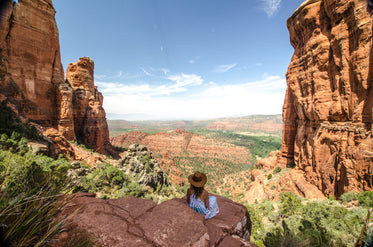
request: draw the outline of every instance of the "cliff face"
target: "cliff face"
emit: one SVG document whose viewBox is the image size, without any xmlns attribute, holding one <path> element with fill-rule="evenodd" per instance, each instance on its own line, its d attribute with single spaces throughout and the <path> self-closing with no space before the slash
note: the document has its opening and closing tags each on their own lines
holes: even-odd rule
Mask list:
<svg viewBox="0 0 373 247">
<path fill-rule="evenodd" d="M 286 75 L 287 79 L 287 91 L 283 111 L 284 125 L 281 157 L 279 161 L 284 166 L 294 160 L 297 167 L 305 172 L 306 179 L 319 188 L 326 195 L 340 195 L 349 190 L 373 190 L 373 141 L 372 137 L 373 69 L 372 28 L 371 10 L 367 1 L 357 0 L 344 1 L 340 0 L 308 0 L 300 6 L 288 20 L 288 26 L 291 43 L 295 50 Z"/>
<path fill-rule="evenodd" d="M 7 81 L 2 81 L 2 85 L 9 86 L 13 84 L 14 90 L 9 90 L 4 94 L 13 98 L 20 103 L 21 108 L 27 118 L 44 125 L 52 125 L 55 123 L 57 114 L 55 104 L 56 99 L 55 86 L 64 81 L 64 75 L 61 63 L 60 55 L 58 30 L 54 19 L 55 11 L 50 0 L 40 0 L 36 1 L 28 0 L 22 0 L 12 6 L 12 1 L 6 1 L 1 5 L 7 5 L 2 20 L 1 45 L 3 58 L 8 76 Z"/>
<path fill-rule="evenodd" d="M 59 134 L 54 133 L 51 139 L 62 138 L 69 140 L 77 140 L 98 152 L 113 154 L 112 147 L 109 140 L 108 128 L 106 123 L 105 112 L 102 106 L 103 98 L 93 83 L 93 61 L 87 58 L 80 59 L 78 63 L 70 65 L 67 72 L 69 77 L 65 80 L 60 56 L 59 37 L 57 26 L 55 20 L 55 11 L 51 0 L 19 0 L 17 4 L 10 0 L 2 0 L 0 6 L 0 100 L 8 100 L 18 112 L 20 116 L 24 117 L 40 125 L 44 131 L 48 128 L 57 129 Z M 55 143 L 61 143 L 58 139 Z"/>
<path fill-rule="evenodd" d="M 103 97 L 94 84 L 93 78 L 94 68 L 94 61 L 87 57 L 82 57 L 78 62 L 69 64 L 66 73 L 66 81 L 71 87 L 73 92 L 72 103 L 75 134 L 78 140 L 85 144 L 90 148 L 98 152 L 103 153 L 107 152 L 112 153 L 112 147 L 110 143 L 108 126 L 106 120 L 106 114 L 102 106 L 103 104 Z M 66 105 L 66 108 L 61 109 L 66 112 L 68 117 L 71 110 L 70 105 Z"/>
</svg>

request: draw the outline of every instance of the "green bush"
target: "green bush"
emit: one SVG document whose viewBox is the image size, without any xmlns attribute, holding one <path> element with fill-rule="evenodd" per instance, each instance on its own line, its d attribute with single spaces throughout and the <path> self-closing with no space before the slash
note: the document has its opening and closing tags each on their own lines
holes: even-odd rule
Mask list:
<svg viewBox="0 0 373 247">
<path fill-rule="evenodd" d="M 64 230 L 67 225 L 68 218 L 64 219 L 56 219 L 56 215 L 64 204 L 58 198 L 60 192 L 68 189 L 66 170 L 69 166 L 67 160 L 55 160 L 46 156 L 38 155 L 28 152 L 23 155 L 6 150 L 0 150 L 0 221 L 3 227 L 0 230 L 0 240 L 4 241 L 6 246 L 46 246 L 56 235 Z M 11 138 L 22 140 L 14 136 Z"/>
<path fill-rule="evenodd" d="M 278 247 L 286 246 L 303 247 L 313 246 L 314 245 L 310 245 L 310 243 L 309 239 L 302 239 L 303 235 L 299 234 L 295 234 L 288 226 L 285 221 L 282 221 L 282 226 L 280 227 L 276 227 L 272 232 L 268 232 L 265 237 L 263 243 L 264 241 L 265 246 Z"/>
<path fill-rule="evenodd" d="M 360 206 L 361 205 L 369 208 L 373 208 L 373 191 L 366 191 L 359 193 L 358 198 Z"/>
<path fill-rule="evenodd" d="M 287 217 L 291 215 L 296 214 L 300 212 L 302 206 L 301 201 L 299 197 L 295 195 L 290 192 L 285 192 L 280 195 L 281 204 L 280 209 L 280 213 L 282 217 Z"/>
<path fill-rule="evenodd" d="M 259 211 L 250 206 L 247 206 L 248 211 L 249 213 L 252 226 L 251 236 L 255 239 L 259 239 L 263 236 L 265 232 L 264 227 L 262 222 L 262 218 L 259 213 Z"/>
<path fill-rule="evenodd" d="M 296 165 L 295 161 L 293 160 L 287 164 L 287 168 L 294 168 Z"/>
<path fill-rule="evenodd" d="M 55 160 L 49 157 L 41 155 L 36 155 L 31 152 L 27 152 L 24 156 L 8 151 L 0 151 L 0 180 L 2 183 L 2 189 L 7 188 L 8 191 L 12 193 L 21 193 L 25 191 L 30 191 L 37 190 L 48 182 L 52 182 L 59 187 L 65 184 L 67 177 L 67 170 L 70 166 L 69 162 L 63 159 Z"/>
<path fill-rule="evenodd" d="M 281 167 L 277 166 L 276 168 L 275 166 L 274 173 L 275 174 L 281 172 L 282 168 L 281 170 Z"/>
<path fill-rule="evenodd" d="M 341 203 L 347 203 L 349 202 L 358 200 L 358 193 L 354 192 L 347 192 L 343 194 L 342 194 L 339 199 L 343 202 Z"/>
</svg>

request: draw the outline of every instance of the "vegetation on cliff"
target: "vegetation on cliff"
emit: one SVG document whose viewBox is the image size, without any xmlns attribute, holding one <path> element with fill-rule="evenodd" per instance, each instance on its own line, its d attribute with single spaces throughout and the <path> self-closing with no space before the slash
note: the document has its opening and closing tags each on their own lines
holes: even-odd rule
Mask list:
<svg viewBox="0 0 373 247">
<path fill-rule="evenodd" d="M 92 168 L 80 162 L 72 162 L 66 159 L 61 155 L 56 159 L 34 152 L 28 145 L 28 139 L 43 140 L 43 136 L 39 136 L 35 128 L 22 124 L 10 108 L 3 103 L 1 107 L 0 127 L 1 131 L 0 136 L 0 246 L 44 246 L 50 243 L 58 233 L 62 232 L 69 225 L 68 218 L 62 219 L 56 218 L 59 210 L 66 204 L 59 199 L 62 195 L 78 191 L 93 192 L 104 198 L 118 198 L 130 195 L 158 200 L 181 195 L 176 190 L 166 185 L 153 189 L 139 184 L 135 176 L 130 175 L 110 164 L 103 163 L 96 167 Z M 77 242 L 73 238 L 71 243 L 78 243 L 82 246 L 89 245 L 89 241 L 82 232 L 78 232 L 73 235 Z"/>
<path fill-rule="evenodd" d="M 341 197 L 339 201 L 332 199 L 318 200 L 301 198 L 288 192 L 281 195 L 281 200 L 277 202 L 268 200 L 261 203 L 255 203 L 248 206 L 253 224 L 252 235 L 253 241 L 259 246 L 354 246 L 354 244 L 359 237 L 372 201 L 373 192 L 354 193 L 353 198 L 350 192 Z M 369 246 L 373 234 L 368 232 L 362 239 L 367 244 L 364 246 Z"/>
</svg>

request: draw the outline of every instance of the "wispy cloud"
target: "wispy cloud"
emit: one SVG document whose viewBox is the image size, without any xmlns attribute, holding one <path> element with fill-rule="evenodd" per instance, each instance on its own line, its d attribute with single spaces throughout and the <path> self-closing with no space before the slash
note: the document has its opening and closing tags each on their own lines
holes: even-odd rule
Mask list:
<svg viewBox="0 0 373 247">
<path fill-rule="evenodd" d="M 263 9 L 267 15 L 269 17 L 273 16 L 279 9 L 281 5 L 281 1 L 283 0 L 262 0 L 263 4 Z"/>
<path fill-rule="evenodd" d="M 150 68 L 152 71 L 161 72 L 164 74 L 162 75 L 166 75 L 171 71 L 169 69 L 165 68 L 154 68 L 152 67 Z"/>
<path fill-rule="evenodd" d="M 161 96 L 170 95 L 174 93 L 183 92 L 187 91 L 188 87 L 201 85 L 203 83 L 203 79 L 200 76 L 193 74 L 190 75 L 182 73 L 179 75 L 173 75 L 168 77 L 164 79 L 166 81 L 161 85 L 151 85 L 147 83 L 144 83 L 140 85 L 136 84 L 132 84 L 128 85 L 123 83 L 111 82 L 96 81 L 95 83 L 99 88 L 100 91 L 106 96 L 119 95 L 124 98 L 129 97 L 148 97 Z"/>
<path fill-rule="evenodd" d="M 167 78 L 172 81 L 176 82 L 176 86 L 181 87 L 193 85 L 200 85 L 203 83 L 203 79 L 199 76 L 194 74 L 189 75 L 182 73 L 183 74 L 170 76 Z"/>
<path fill-rule="evenodd" d="M 195 56 L 194 58 L 189 60 L 189 63 L 192 64 L 196 63 L 198 59 L 199 61 L 200 57 L 201 56 Z"/>
<path fill-rule="evenodd" d="M 286 87 L 286 79 L 279 76 L 264 75 L 263 80 L 246 82 L 239 84 L 219 84 L 216 82 L 203 83 L 203 79 L 199 75 L 181 74 L 169 76 L 165 83 L 157 86 L 148 84 L 138 85 L 127 85 L 114 83 L 96 82 L 104 96 L 104 107 L 107 113 L 124 114 L 136 114 L 141 113 L 155 115 L 162 119 L 177 119 L 210 118 L 221 117 L 242 114 L 277 114 L 281 113 Z M 195 87 L 204 84 L 204 87 Z M 193 87 L 199 90 L 191 90 Z"/>
<path fill-rule="evenodd" d="M 145 75 L 150 76 L 154 76 L 143 68 L 141 66 L 140 68 L 144 73 Z"/>
<path fill-rule="evenodd" d="M 220 65 L 216 67 L 215 67 L 213 71 L 217 73 L 224 73 L 230 70 L 236 66 L 237 65 L 235 62 L 234 64 Z"/>
</svg>

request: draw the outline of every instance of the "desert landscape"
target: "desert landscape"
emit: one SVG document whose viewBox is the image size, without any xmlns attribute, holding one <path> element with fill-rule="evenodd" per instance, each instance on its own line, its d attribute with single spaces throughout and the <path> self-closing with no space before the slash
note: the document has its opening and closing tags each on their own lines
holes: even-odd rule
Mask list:
<svg viewBox="0 0 373 247">
<path fill-rule="evenodd" d="M 0 246 L 266 246 L 372 246 L 373 242 L 373 120 L 372 21 L 373 5 L 371 1 L 359 0 L 306 0 L 287 19 L 287 27 L 294 52 L 286 73 L 286 85 L 282 114 L 258 114 L 190 120 L 149 120 L 107 119 L 103 93 L 112 104 L 112 83 L 97 80 L 105 75 L 96 75 L 95 68 L 101 62 L 85 56 L 69 62 L 65 72 L 61 58 L 60 33 L 56 20 L 57 0 L 3 0 L 0 6 Z M 216 217 L 206 220 L 203 215 L 188 207 L 185 196 L 189 187 L 188 176 L 197 170 L 205 173 L 208 178 L 205 188 L 212 195 L 216 196 L 220 211 Z M 219 91 L 218 82 L 206 82 L 197 74 L 176 75 L 164 68 L 139 67 L 143 74 L 157 80 L 156 71 L 175 84 L 167 87 L 163 85 L 151 89 L 162 89 L 156 100 L 174 92 L 181 94 L 187 91 L 185 85 L 209 87 L 207 91 Z M 212 70 L 223 78 L 229 70 L 240 68 L 235 62 Z M 192 65 L 203 58 L 197 56 L 187 62 Z M 130 87 L 116 87 L 114 91 L 134 90 Z M 148 91 L 148 87 L 139 85 L 136 89 Z M 230 92 L 233 83 L 222 90 Z M 270 21 L 274 13 L 266 12 Z M 138 107 L 134 104 L 124 107 Z M 234 109 L 227 107 L 234 114 Z"/>
</svg>

